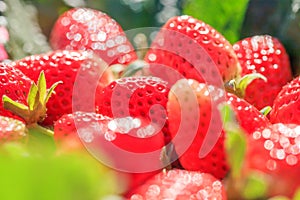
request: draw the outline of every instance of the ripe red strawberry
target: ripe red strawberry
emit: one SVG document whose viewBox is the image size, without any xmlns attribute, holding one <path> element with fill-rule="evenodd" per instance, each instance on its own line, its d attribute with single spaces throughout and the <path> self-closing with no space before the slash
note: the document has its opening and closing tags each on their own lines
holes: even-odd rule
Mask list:
<svg viewBox="0 0 300 200">
<path fill-rule="evenodd" d="M 5 116 L 11 117 L 15 118 L 20 119 L 19 117 L 13 114 L 9 111 L 5 109 L 4 110 L 2 98 L 3 95 L 7 95 L 9 97 L 13 100 L 26 105 L 26 98 L 29 91 L 30 85 L 31 87 L 32 80 L 25 75 L 19 70 L 15 68 L 10 64 L 6 64 L 2 63 L 0 65 L 0 71 L 1 75 L 0 82 L 0 115 Z"/>
<path fill-rule="evenodd" d="M 202 173 L 197 171 L 190 171 L 175 169 L 167 171 L 163 171 L 148 180 L 142 185 L 136 189 L 132 195 L 130 195 L 128 199 L 132 200 L 153 199 L 171 199 L 182 200 L 189 199 L 226 200 L 227 198 L 225 193 L 225 189 L 221 182 L 211 175 L 206 173 Z"/>
<path fill-rule="evenodd" d="M 138 117 L 142 118 L 148 122 L 148 123 L 167 134 L 167 128 L 168 124 L 166 121 L 166 106 L 168 95 L 169 89 L 166 82 L 158 78 L 154 77 L 138 76 L 140 77 L 127 77 L 116 80 L 103 89 L 100 99 L 104 100 L 100 102 L 99 109 L 99 113 L 111 117 L 115 118 L 134 117 Z"/>
<path fill-rule="evenodd" d="M 177 154 L 179 154 L 179 160 L 183 168 L 189 170 L 199 170 L 211 174 L 220 179 L 225 177 L 229 169 L 224 143 L 226 135 L 223 129 L 223 124 L 218 107 L 223 103 L 226 103 L 231 105 L 237 117 L 237 121 L 244 130 L 250 135 L 255 131 L 268 125 L 269 123 L 268 119 L 264 116 L 254 107 L 245 101 L 232 94 L 228 93 L 221 89 L 201 83 L 191 79 L 185 80 L 184 79 L 177 82 L 171 89 L 167 105 L 169 129 Z M 205 152 L 208 154 L 201 156 L 201 152 Z"/>
<path fill-rule="evenodd" d="M 164 145 L 164 139 L 162 131 L 154 132 L 150 135 L 149 125 L 144 123 L 142 119 L 138 118 L 112 118 L 104 116 L 100 114 L 92 113 L 76 112 L 76 113 L 65 115 L 58 120 L 54 125 L 54 138 L 59 147 L 60 151 L 67 151 L 82 150 L 83 148 L 82 143 L 88 150 L 88 151 L 100 161 L 118 171 L 123 176 L 128 177 L 128 191 L 141 184 L 146 179 L 155 174 L 163 167 L 160 160 L 160 150 Z M 147 155 L 143 157 L 144 153 L 151 153 L 154 152 L 150 158 Z M 143 156 L 141 157 L 136 157 L 136 154 Z M 148 136 L 142 135 L 147 132 Z"/>
<path fill-rule="evenodd" d="M 116 21 L 106 14 L 100 11 L 87 8 L 74 8 L 67 11 L 58 18 L 52 30 L 50 37 L 50 42 L 53 49 L 82 50 L 90 50 L 96 53 L 101 58 L 110 65 L 118 63 L 122 64 L 126 64 L 136 59 L 137 57 L 132 46 L 121 27 Z"/>
<path fill-rule="evenodd" d="M 245 91 L 244 98 L 250 103 L 260 109 L 264 108 L 266 106 L 272 106 L 275 98 L 281 89 L 286 83 L 292 79 L 291 68 L 289 58 L 287 53 L 284 47 L 279 40 L 271 36 L 267 35 L 261 35 L 249 37 L 239 41 L 233 45 L 233 47 L 237 55 L 242 68 L 242 75 L 254 73 L 259 73 L 263 75 L 267 78 L 266 82 L 260 79 L 255 80 L 247 86 Z"/>
<path fill-rule="evenodd" d="M 278 122 L 287 123 L 291 123 L 300 124 L 300 117 L 299 119 L 300 113 L 300 76 L 299 76 L 295 78 L 290 82 L 284 86 L 283 87 L 277 96 L 274 101 L 273 108 L 270 114 L 270 121 L 273 123 L 280 123 Z"/>
<path fill-rule="evenodd" d="M 146 61 L 150 63 L 150 70 L 154 75 L 166 80 L 171 84 L 175 83 L 179 79 L 184 77 L 187 78 L 194 79 L 200 82 L 207 82 L 210 84 L 214 84 L 221 85 L 223 81 L 228 81 L 237 76 L 239 76 L 240 70 L 240 66 L 236 55 L 230 43 L 217 31 L 212 27 L 199 20 L 195 19 L 190 16 L 183 15 L 185 16 L 177 16 L 170 19 L 167 22 L 162 28 L 153 42 L 145 58 Z"/>
<path fill-rule="evenodd" d="M 94 54 L 82 51 L 70 50 L 58 50 L 42 54 L 29 56 L 12 63 L 13 67 L 18 69 L 33 80 L 36 82 L 41 71 L 44 71 L 48 86 L 51 85 L 58 81 L 63 81 L 63 83 L 58 86 L 55 92 L 49 100 L 47 104 L 47 116 L 42 125 L 51 125 L 64 114 L 71 113 L 73 109 L 78 110 L 90 111 L 91 107 L 88 107 L 94 103 L 92 97 L 100 93 L 103 87 L 113 80 L 113 76 L 111 71 L 107 70 L 107 64 L 96 56 Z"/>
<path fill-rule="evenodd" d="M 265 127 L 269 125 L 270 123 L 267 117 L 260 113 L 261 112 L 257 110 L 257 108 L 250 104 L 246 101 L 242 99 L 231 93 L 226 93 L 226 100 L 228 104 L 232 105 L 232 109 L 233 109 L 236 115 L 237 120 L 239 124 L 248 134 L 252 134 L 255 131 Z"/>
<path fill-rule="evenodd" d="M 223 125 L 218 107 L 220 104 L 225 102 L 225 91 L 221 89 L 201 83 L 191 79 L 187 80 L 183 79 L 177 82 L 171 89 L 167 106 L 169 129 L 175 149 L 179 157 L 179 160 L 183 168 L 189 170 L 199 170 L 206 173 L 210 173 L 217 178 L 224 178 L 228 171 L 229 167 L 226 158 L 224 145 L 225 133 L 223 130 Z"/>
<path fill-rule="evenodd" d="M 247 151 L 245 162 L 246 170 L 250 171 L 254 170 L 265 173 L 266 182 L 268 186 L 267 196 L 284 195 L 291 197 L 296 190 L 300 185 L 300 180 L 295 177 L 300 177 L 300 151 L 299 147 L 300 143 L 300 126 L 295 124 L 283 124 L 279 123 L 277 124 L 273 124 L 260 131 L 254 132 L 252 136 L 248 138 Z"/>
<path fill-rule="evenodd" d="M 11 141 L 17 141 L 25 138 L 27 133 L 25 124 L 21 121 L 8 117 L 0 116 L 0 144 L 3 143 Z"/>
</svg>

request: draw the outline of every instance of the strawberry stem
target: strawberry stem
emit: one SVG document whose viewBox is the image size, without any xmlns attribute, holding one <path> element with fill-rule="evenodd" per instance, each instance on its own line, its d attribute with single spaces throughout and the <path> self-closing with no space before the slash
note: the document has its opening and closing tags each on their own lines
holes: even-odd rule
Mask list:
<svg viewBox="0 0 300 200">
<path fill-rule="evenodd" d="M 244 97 L 246 89 L 250 83 L 257 79 L 261 79 L 266 82 L 267 82 L 267 78 L 261 74 L 259 73 L 250 73 L 252 74 L 247 74 L 240 78 L 235 79 L 228 81 L 230 82 L 225 83 L 225 88 L 227 91 L 228 92 L 236 94 L 239 97 Z"/>
<path fill-rule="evenodd" d="M 48 136 L 53 137 L 54 133 L 52 130 L 45 128 L 41 126 L 36 123 L 32 124 L 27 126 L 27 127 L 30 133 L 34 132 L 35 133 L 43 134 Z"/>
</svg>

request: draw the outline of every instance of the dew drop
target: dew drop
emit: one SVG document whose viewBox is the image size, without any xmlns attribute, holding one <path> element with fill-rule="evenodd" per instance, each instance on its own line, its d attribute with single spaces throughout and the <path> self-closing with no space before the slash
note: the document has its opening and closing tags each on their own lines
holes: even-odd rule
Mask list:
<svg viewBox="0 0 300 200">
<path fill-rule="evenodd" d="M 197 195 L 197 199 L 204 199 L 205 200 L 209 198 L 209 195 L 207 191 L 203 189 L 198 191 L 196 197 Z"/>
<path fill-rule="evenodd" d="M 102 42 L 106 40 L 107 36 L 107 34 L 105 32 L 101 31 L 97 34 L 97 37 L 98 41 Z"/>
<path fill-rule="evenodd" d="M 149 186 L 147 191 L 146 194 L 147 197 L 155 197 L 159 195 L 160 193 L 160 187 L 158 185 L 154 184 Z"/>
<path fill-rule="evenodd" d="M 131 196 L 130 200 L 145 200 L 142 198 L 144 197 L 138 194 L 135 194 Z"/>
<path fill-rule="evenodd" d="M 267 169 L 271 170 L 272 171 L 276 169 L 277 167 L 277 163 L 273 160 L 268 160 L 266 164 Z"/>
<path fill-rule="evenodd" d="M 270 138 L 271 134 L 271 130 L 266 128 L 266 130 L 265 128 L 262 132 L 262 136 L 266 139 Z"/>
<path fill-rule="evenodd" d="M 286 158 L 286 160 L 287 164 L 292 166 L 297 164 L 298 162 L 298 158 L 296 156 L 292 155 L 288 155 Z"/>
<path fill-rule="evenodd" d="M 288 138 L 284 136 L 281 136 L 279 142 L 282 148 L 286 148 L 290 146 L 290 142 Z"/>
<path fill-rule="evenodd" d="M 151 124 L 145 127 L 143 127 L 137 130 L 137 136 L 141 138 L 145 138 L 146 137 L 151 136 L 155 133 L 155 129 L 154 126 L 152 126 Z"/>
<path fill-rule="evenodd" d="M 212 185 L 214 191 L 220 191 L 222 189 L 222 185 L 220 181 L 214 181 Z"/>
<path fill-rule="evenodd" d="M 257 140 L 261 138 L 261 133 L 259 131 L 255 131 L 252 136 L 253 138 L 253 139 Z"/>
<path fill-rule="evenodd" d="M 155 59 L 157 58 L 155 54 L 150 54 L 148 57 L 149 60 L 153 62 L 153 61 L 157 60 Z"/>
<path fill-rule="evenodd" d="M 115 140 L 117 136 L 115 135 L 117 134 L 111 131 L 107 131 L 104 135 L 104 137 L 107 141 L 111 141 Z"/>
<path fill-rule="evenodd" d="M 201 174 L 196 173 L 196 174 L 193 175 L 192 180 L 193 183 L 199 186 L 200 184 L 201 186 L 203 182 L 203 178 Z"/>
<path fill-rule="evenodd" d="M 78 134 L 81 139 L 85 142 L 87 143 L 91 143 L 93 141 L 94 137 L 92 130 L 89 128 L 80 128 L 82 129 L 78 129 Z"/>
<path fill-rule="evenodd" d="M 268 150 L 270 150 L 274 148 L 274 143 L 270 140 L 266 140 L 264 143 L 264 148 Z"/>
</svg>

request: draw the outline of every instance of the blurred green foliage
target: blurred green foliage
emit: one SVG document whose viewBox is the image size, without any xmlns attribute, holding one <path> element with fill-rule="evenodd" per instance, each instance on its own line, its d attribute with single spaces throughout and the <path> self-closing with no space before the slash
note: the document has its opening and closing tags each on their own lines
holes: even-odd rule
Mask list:
<svg viewBox="0 0 300 200">
<path fill-rule="evenodd" d="M 184 7 L 183 13 L 190 15 L 205 22 L 213 27 L 217 30 L 223 35 L 232 43 L 238 41 L 240 34 L 245 12 L 247 8 L 248 0 L 226 0 L 222 1 L 218 0 L 187 0 Z"/>
<path fill-rule="evenodd" d="M 0 175 L 1 179 L 0 184 L 0 200 L 31 200 L 35 199 L 44 200 L 98 200 L 109 195 L 117 194 L 119 190 L 116 181 L 116 176 L 113 171 L 97 162 L 89 154 L 78 153 L 59 155 L 53 155 L 43 154 L 43 149 L 39 149 L 39 154 L 33 154 L 26 149 L 22 144 L 10 143 L 1 147 L 0 152 Z"/>
</svg>

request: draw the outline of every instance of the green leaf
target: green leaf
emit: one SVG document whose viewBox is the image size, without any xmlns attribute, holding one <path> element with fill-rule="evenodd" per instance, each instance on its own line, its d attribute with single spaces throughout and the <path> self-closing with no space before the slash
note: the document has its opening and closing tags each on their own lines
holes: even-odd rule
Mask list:
<svg viewBox="0 0 300 200">
<path fill-rule="evenodd" d="M 128 65 L 125 69 L 121 76 L 122 77 L 129 77 L 134 75 L 139 71 L 143 70 L 144 68 L 148 66 L 148 63 L 144 62 L 146 61 L 141 60 L 137 60 L 133 62 Z"/>
<path fill-rule="evenodd" d="M 35 152 L 31 152 L 25 156 L 16 156 L 23 147 L 11 146 L 8 148 L 0 149 L 0 178 L 1 176 L 0 186 L 1 190 L 0 195 L 0 200 L 31 200 L 35 199 L 48 200 L 100 200 L 107 196 L 120 193 L 120 189 L 122 188 L 121 179 L 117 181 L 116 174 L 109 168 L 96 161 L 88 154 L 81 154 L 77 153 L 65 155 L 51 155 L 43 154 L 43 149 L 36 149 Z"/>
<path fill-rule="evenodd" d="M 37 85 L 38 83 L 39 98 L 39 102 L 43 103 L 42 104 L 44 103 L 46 98 L 47 88 L 45 76 L 44 71 L 42 71 L 39 76 L 38 81 Z"/>
<path fill-rule="evenodd" d="M 247 178 L 245 186 L 243 192 L 243 197 L 246 199 L 260 199 L 264 197 L 267 191 L 267 184 L 265 179 L 264 174 L 263 174 L 256 172 L 252 172 Z"/>
<path fill-rule="evenodd" d="M 2 99 L 3 105 L 4 108 L 21 117 L 25 117 L 25 118 L 29 116 L 28 108 L 27 106 L 17 102 L 8 97 L 9 96 L 3 95 Z"/>
<path fill-rule="evenodd" d="M 247 6 L 249 0 L 228 0 L 224 1 L 214 0 L 187 0 L 183 8 L 183 13 L 194 17 L 201 20 L 210 25 L 220 32 L 228 40 L 232 43 L 236 42 L 239 38 L 242 25 Z"/>
<path fill-rule="evenodd" d="M 37 102 L 39 102 L 38 88 L 36 84 L 34 83 L 33 83 L 30 88 L 28 95 L 27 101 L 30 112 L 31 110 L 32 112 L 37 105 Z"/>
<path fill-rule="evenodd" d="M 54 83 L 49 89 L 45 98 L 44 103 L 46 104 L 44 104 L 45 106 L 51 96 L 53 94 L 54 90 L 58 85 L 64 83 L 61 81 L 57 81 L 59 82 Z"/>
<path fill-rule="evenodd" d="M 242 129 L 241 129 L 237 123 L 234 112 L 231 107 L 227 104 L 223 104 L 220 109 L 222 118 L 224 125 L 224 129 L 226 133 L 225 146 L 227 155 L 227 159 L 229 163 L 231 170 L 231 175 L 233 178 L 237 178 L 241 175 L 241 171 L 244 163 L 244 159 L 246 151 L 246 138 L 245 134 Z"/>
</svg>

